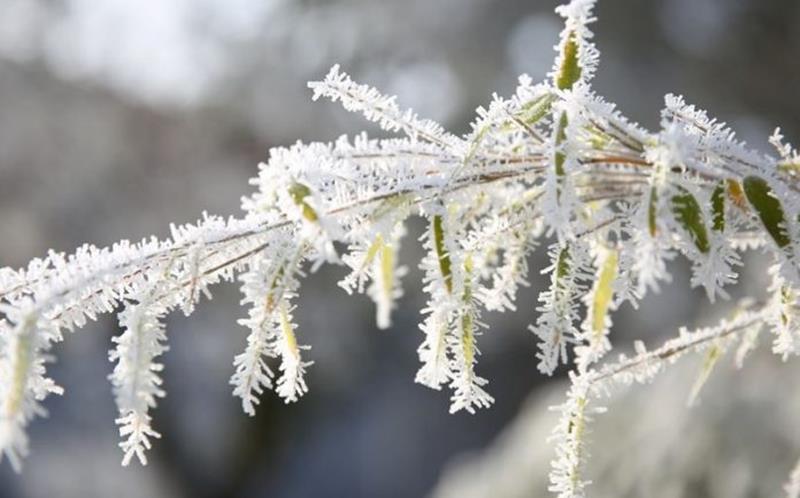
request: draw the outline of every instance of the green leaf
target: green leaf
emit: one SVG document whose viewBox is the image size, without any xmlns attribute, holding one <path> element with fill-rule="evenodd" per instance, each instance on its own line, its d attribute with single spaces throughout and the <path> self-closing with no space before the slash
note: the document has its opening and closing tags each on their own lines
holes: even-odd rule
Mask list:
<svg viewBox="0 0 800 498">
<path fill-rule="evenodd" d="M 743 189 L 741 185 L 737 180 L 728 178 L 726 182 L 728 194 L 732 201 L 734 205 L 743 210 L 747 210 L 747 201 Z"/>
<path fill-rule="evenodd" d="M 303 217 L 311 222 L 315 222 L 318 220 L 318 216 L 316 212 L 305 200 L 311 193 L 310 187 L 298 182 L 293 182 L 289 188 L 289 194 L 295 204 L 301 208 Z"/>
<path fill-rule="evenodd" d="M 272 280 L 270 288 L 265 297 L 265 306 L 268 313 L 272 313 L 277 303 L 283 295 L 283 280 L 285 273 L 285 268 L 283 264 L 281 264 Z"/>
<path fill-rule="evenodd" d="M 609 250 L 601 266 L 596 285 L 592 301 L 592 331 L 596 338 L 601 339 L 606 326 L 606 317 L 613 298 L 613 283 L 617 276 L 618 260 L 618 252 L 615 250 Z"/>
<path fill-rule="evenodd" d="M 800 163 L 796 162 L 779 162 L 777 166 L 778 171 L 786 173 L 796 173 L 800 172 Z"/>
<path fill-rule="evenodd" d="M 563 143 L 566 139 L 566 128 L 568 124 L 567 113 L 562 113 L 560 117 L 556 131 L 556 138 L 555 142 L 557 147 Z M 555 168 L 557 176 L 562 177 L 566 174 L 563 166 L 567 155 L 560 151 L 557 151 L 555 155 Z"/>
<path fill-rule="evenodd" d="M 474 349 L 474 316 L 468 311 L 462 314 L 461 321 L 462 333 L 461 340 L 464 357 L 464 361 L 466 365 L 471 365 L 474 359 L 475 352 Z M 472 301 L 471 276 L 473 269 L 472 255 L 468 254 L 465 259 L 463 267 L 464 273 L 464 288 L 462 298 L 463 303 L 469 307 Z"/>
<path fill-rule="evenodd" d="M 725 230 L 725 189 L 724 185 L 721 181 L 718 186 L 714 190 L 711 197 L 712 213 L 712 227 L 714 231 L 721 232 Z"/>
<path fill-rule="evenodd" d="M 287 348 L 293 356 L 297 356 L 299 353 L 294 327 L 290 321 L 286 302 L 285 300 L 280 302 L 279 311 L 280 328 Z"/>
<path fill-rule="evenodd" d="M 463 266 L 464 274 L 464 279 L 462 300 L 465 304 L 469 304 L 472 300 L 471 275 L 473 271 L 473 265 L 472 254 L 468 253 L 464 260 Z"/>
<path fill-rule="evenodd" d="M 522 108 L 518 115 L 519 119 L 528 125 L 532 125 L 537 123 L 548 114 L 555 99 L 555 95 L 549 94 L 542 95 L 526 103 Z"/>
<path fill-rule="evenodd" d="M 363 269 L 370 265 L 379 251 L 381 251 L 384 246 L 383 236 L 379 233 L 374 240 L 367 250 L 363 262 L 362 260 L 361 269 Z"/>
<path fill-rule="evenodd" d="M 697 248 L 700 252 L 705 254 L 709 252 L 710 248 L 710 242 L 700 206 L 694 196 L 690 192 L 680 187 L 679 188 L 683 193 L 673 196 L 671 200 L 672 206 L 672 210 L 676 220 L 691 236 Z"/>
<path fill-rule="evenodd" d="M 784 211 L 780 202 L 774 194 L 771 188 L 765 180 L 756 176 L 749 176 L 744 179 L 743 183 L 744 191 L 748 201 L 756 212 L 762 224 L 780 249 L 789 245 L 791 241 L 785 227 L 786 221 Z"/>
<path fill-rule="evenodd" d="M 719 343 L 714 343 L 707 351 L 703 361 L 700 373 L 691 390 L 688 403 L 690 406 L 694 405 L 702 388 L 708 379 L 718 361 L 723 355 L 724 351 Z"/>
<path fill-rule="evenodd" d="M 409 194 L 396 194 L 382 201 L 369 216 L 369 220 L 372 222 L 376 222 L 381 220 L 388 215 L 408 204 L 412 196 Z"/>
<path fill-rule="evenodd" d="M 570 269 L 570 257 L 569 246 L 565 246 L 560 252 L 557 259 L 556 268 L 556 278 L 558 282 L 559 282 L 567 276 Z"/>
<path fill-rule="evenodd" d="M 651 189 L 649 202 L 648 207 L 648 227 L 651 237 L 655 237 L 657 233 L 657 211 L 658 195 L 658 191 L 655 185 Z"/>
<path fill-rule="evenodd" d="M 557 87 L 562 90 L 569 89 L 580 79 L 581 71 L 578 54 L 579 50 L 579 46 L 574 32 L 570 32 L 563 47 L 561 67 L 559 69 L 555 82 Z"/>
<path fill-rule="evenodd" d="M 780 293 L 781 298 L 780 314 L 781 323 L 783 327 L 788 327 L 791 323 L 793 314 L 791 310 L 793 309 L 797 301 L 797 297 L 791 287 L 785 286 L 781 286 Z"/>
<path fill-rule="evenodd" d="M 452 263 L 448 252 L 445 245 L 444 235 L 443 220 L 441 215 L 435 215 L 432 222 L 432 226 L 434 241 L 434 247 L 436 252 L 440 270 L 446 288 L 448 293 L 452 293 Z"/>
<path fill-rule="evenodd" d="M 474 339 L 474 319 L 471 313 L 467 313 L 462 314 L 461 321 L 462 333 L 461 340 L 464 359 L 464 363 L 469 366 L 473 363 L 475 354 Z"/>
<path fill-rule="evenodd" d="M 395 252 L 394 247 L 390 244 L 382 244 L 380 265 L 381 279 L 383 285 L 382 292 L 387 297 L 387 301 L 391 301 L 394 288 L 394 266 Z"/>
</svg>

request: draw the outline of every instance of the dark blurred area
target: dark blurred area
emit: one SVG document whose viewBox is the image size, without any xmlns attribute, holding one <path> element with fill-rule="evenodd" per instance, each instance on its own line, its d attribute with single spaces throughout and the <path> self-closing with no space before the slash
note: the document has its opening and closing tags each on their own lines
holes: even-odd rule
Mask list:
<svg viewBox="0 0 800 498">
<path fill-rule="evenodd" d="M 201 213 L 238 214 L 240 199 L 270 147 L 302 141 L 325 140 L 371 127 L 333 104 L 311 102 L 305 82 L 322 77 L 335 62 L 359 80 L 399 96 L 399 102 L 460 132 L 466 131 L 476 106 L 488 103 L 492 92 L 510 95 L 521 72 L 543 79 L 551 65 L 560 25 L 552 0 L 171 0 L 160 2 L 125 0 L 0 0 L 0 266 L 18 267 L 51 248 L 67 252 L 86 241 L 105 246 L 119 239 L 167 235 L 169 222 L 193 222 Z M 365 297 L 350 297 L 334 283 L 344 275 L 342 268 L 326 267 L 306 280 L 297 314 L 301 339 L 311 345 L 310 393 L 298 404 L 286 406 L 270 392 L 264 396 L 255 418 L 244 416 L 228 385 L 234 355 L 245 346 L 246 330 L 235 322 L 244 314 L 235 285 L 221 285 L 190 319 L 174 314 L 168 322 L 171 350 L 164 356 L 167 397 L 156 410 L 156 428 L 162 432 L 145 467 L 121 468 L 107 351 L 118 328 L 112 316 L 75 333 L 55 349 L 59 361 L 50 369 L 67 394 L 47 401 L 50 419 L 36 421 L 30 429 L 32 453 L 21 476 L 14 475 L 7 464 L 0 465 L 0 497 L 413 497 L 429 494 L 447 463 L 469 452 L 480 452 L 517 413 L 527 395 L 550 381 L 536 373 L 533 339 L 525 326 L 533 321 L 543 251 L 532 262 L 532 286 L 520 294 L 517 313 L 487 316 L 491 328 L 482 338 L 478 372 L 489 379 L 496 406 L 473 415 L 448 415 L 449 393 L 432 391 L 413 383 L 417 360 L 419 310 L 424 304 L 417 264 L 421 255 L 413 226 L 401 254 L 411 271 L 404 281 L 405 293 L 391 331 L 376 330 L 372 306 Z M 763 151 L 772 128 L 780 125 L 790 142 L 800 135 L 800 28 L 800 2 L 793 0 L 600 0 L 594 29 L 602 57 L 594 87 L 631 118 L 652 129 L 657 126 L 665 92 L 679 93 L 733 126 L 741 138 Z M 724 304 L 709 314 L 701 291 L 690 291 L 685 265 L 678 261 L 673 285 L 645 301 L 640 311 L 619 310 L 612 340 L 623 348 L 636 336 L 654 344 L 681 324 L 698 325 L 721 314 Z M 764 272 L 752 264 L 734 295 L 763 286 Z"/>
</svg>

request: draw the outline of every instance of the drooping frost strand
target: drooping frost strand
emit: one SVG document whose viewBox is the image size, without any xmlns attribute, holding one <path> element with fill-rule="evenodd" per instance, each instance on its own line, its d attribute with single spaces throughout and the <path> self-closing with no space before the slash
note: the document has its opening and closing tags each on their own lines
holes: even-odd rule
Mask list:
<svg viewBox="0 0 800 498">
<path fill-rule="evenodd" d="M 239 321 L 249 332 L 242 351 L 233 360 L 232 390 L 245 413 L 253 415 L 262 395 L 272 389 L 288 403 L 307 393 L 305 350 L 293 319 L 302 277 L 326 263 L 348 267 L 340 285 L 348 292 L 365 293 L 374 302 L 377 327 L 388 328 L 401 291 L 403 268 L 399 248 L 410 218 L 425 218 L 421 267 L 428 301 L 422 311 L 417 382 L 435 389 L 450 388 L 451 411 L 473 412 L 494 402 L 477 372 L 483 309 L 498 311 L 532 307 L 517 300 L 517 289 L 531 281 L 527 258 L 543 241 L 550 245 L 549 288 L 540 294 L 532 329 L 538 342 L 537 367 L 547 375 L 563 365 L 570 370 L 571 388 L 554 438 L 557 447 L 549 489 L 565 498 L 585 494 L 588 422 L 599 410 L 596 397 L 613 387 L 648 381 L 682 355 L 698 353 L 702 367 L 692 400 L 728 346 L 738 339 L 736 364 L 742 366 L 763 328 L 770 331 L 773 351 L 783 359 L 800 353 L 798 243 L 800 228 L 800 157 L 777 129 L 770 139 L 780 157 L 758 154 L 736 138 L 732 130 L 679 96 L 666 95 L 659 128 L 651 132 L 632 122 L 590 87 L 600 57 L 588 25 L 594 21 L 594 0 L 574 0 L 556 9 L 565 20 L 552 70 L 539 85 L 524 74 L 511 98 L 493 97 L 463 137 L 454 136 L 437 123 L 400 108 L 395 99 L 354 81 L 335 65 L 322 81 L 309 83 L 314 99 L 325 97 L 339 102 L 398 137 L 375 139 L 364 133 L 326 143 L 303 143 L 273 148 L 251 182 L 254 192 L 242 200 L 243 217 L 226 219 L 206 214 L 195 224 L 172 225 L 168 240 L 123 241 L 105 249 L 85 244 L 69 255 L 52 251 L 20 269 L 0 268 L 0 453 L 18 470 L 28 447 L 26 428 L 49 393 L 61 393 L 44 369 L 50 344 L 103 313 L 118 312 L 124 331 L 115 341 L 111 379 L 118 406 L 125 464 L 135 457 L 143 463 L 156 432 L 150 414 L 162 392 L 158 359 L 167 347 L 163 323 L 167 312 L 179 308 L 189 315 L 213 284 L 238 278 L 248 315 Z M 742 301 L 739 314 L 717 326 L 692 331 L 681 329 L 678 336 L 652 352 L 636 341 L 633 356 L 610 361 L 612 312 L 625 301 L 633 305 L 672 278 L 667 263 L 680 254 L 691 262 L 690 286 L 703 288 L 710 301 L 729 298 L 726 288 L 737 281 L 743 251 L 761 248 L 774 259 L 767 301 Z"/>
</svg>

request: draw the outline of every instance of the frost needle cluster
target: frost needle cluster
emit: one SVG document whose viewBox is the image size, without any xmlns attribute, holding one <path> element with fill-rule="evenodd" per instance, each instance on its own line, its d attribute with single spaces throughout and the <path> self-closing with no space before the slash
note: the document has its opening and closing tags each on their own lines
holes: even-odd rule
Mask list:
<svg viewBox="0 0 800 498">
<path fill-rule="evenodd" d="M 660 129 L 651 132 L 632 122 L 591 89 L 600 55 L 592 40 L 593 0 L 575 0 L 556 9 L 565 21 L 552 70 L 540 84 L 523 74 L 515 93 L 479 109 L 469 134 L 457 136 L 368 86 L 355 83 L 335 65 L 322 81 L 309 83 L 314 99 L 327 98 L 363 115 L 396 138 L 342 137 L 332 143 L 301 143 L 272 150 L 251 182 L 255 192 L 243 199 L 243 217 L 227 219 L 206 215 L 195 224 L 174 227 L 168 240 L 123 241 L 105 249 L 86 244 L 70 255 L 52 252 L 20 269 L 0 268 L 0 453 L 18 470 L 28 450 L 26 428 L 32 419 L 45 413 L 42 403 L 49 394 L 63 391 L 46 373 L 51 345 L 102 313 L 117 313 L 122 329 L 109 356 L 114 368 L 109 378 L 118 407 L 123 465 L 135 457 L 141 462 L 159 434 L 150 414 L 163 395 L 160 356 L 168 348 L 164 317 L 177 308 L 188 315 L 219 281 L 239 281 L 248 339 L 233 361 L 231 389 L 249 416 L 269 390 L 291 403 L 309 391 L 304 376 L 313 363 L 292 315 L 304 276 L 325 263 L 344 266 L 349 272 L 339 284 L 348 293 L 365 293 L 375 304 L 377 326 L 387 329 L 406 274 L 398 255 L 409 217 L 423 217 L 428 226 L 421 240 L 426 253 L 421 262 L 428 302 L 421 311 L 418 383 L 450 392 L 451 412 L 472 411 L 492 405 L 490 382 L 480 374 L 480 336 L 488 330 L 481 313 L 517 309 L 516 291 L 533 277 L 527 263 L 529 254 L 543 244 L 552 262 L 543 272 L 550 285 L 535 303 L 520 304 L 531 313 L 532 360 L 546 376 L 566 365 L 572 382 L 554 438 L 557 446 L 551 474 L 551 491 L 562 497 L 583 496 L 589 480 L 583 475 L 590 419 L 604 410 L 597 401 L 614 386 L 647 381 L 683 353 L 704 354 L 704 369 L 693 396 L 718 360 L 733 345 L 740 365 L 761 333 L 771 334 L 773 351 L 784 360 L 800 352 L 800 264 L 800 156 L 777 130 L 770 139 L 778 152 L 772 156 L 748 149 L 727 126 L 675 95 L 666 95 Z M 761 249 L 772 256 L 770 299 L 742 304 L 737 314 L 715 327 L 681 333 L 652 352 L 637 344 L 635 356 L 610 361 L 612 312 L 626 301 L 635 307 L 642 297 L 670 280 L 666 263 L 681 254 L 692 263 L 691 286 L 703 288 L 710 301 L 729 298 L 725 287 L 736 282 L 744 250 Z M 795 497 L 800 486 L 797 469 L 786 489 Z"/>
</svg>

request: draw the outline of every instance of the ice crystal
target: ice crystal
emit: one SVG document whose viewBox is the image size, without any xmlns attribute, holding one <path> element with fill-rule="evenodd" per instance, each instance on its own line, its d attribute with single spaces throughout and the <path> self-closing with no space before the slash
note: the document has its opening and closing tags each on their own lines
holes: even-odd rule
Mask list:
<svg viewBox="0 0 800 498">
<path fill-rule="evenodd" d="M 301 143 L 272 149 L 251 183 L 255 192 L 242 200 L 243 217 L 226 219 L 204 214 L 198 223 L 174 226 L 167 240 L 122 241 L 105 249 L 86 244 L 69 255 L 52 252 L 20 269 L 0 268 L 0 453 L 17 471 L 28 450 L 26 427 L 33 417 L 43 415 L 42 400 L 61 390 L 46 374 L 50 345 L 101 314 L 117 311 L 124 330 L 109 357 L 116 364 L 110 378 L 117 401 L 125 465 L 135 456 L 143 464 L 153 439 L 161 436 L 152 425 L 151 412 L 162 395 L 159 356 L 168 348 L 163 318 L 177 308 L 190 315 L 214 283 L 239 280 L 248 315 L 239 322 L 250 331 L 243 352 L 234 358 L 231 383 L 245 413 L 253 416 L 261 396 L 271 389 L 288 403 L 306 394 L 307 352 L 292 317 L 305 273 L 327 263 L 347 266 L 349 273 L 339 284 L 349 293 L 364 293 L 375 303 L 377 327 L 389 329 L 405 272 L 398 255 L 409 217 L 422 217 L 428 225 L 421 239 L 426 254 L 420 262 L 429 303 L 422 309 L 419 383 L 435 389 L 451 389 L 451 411 L 473 411 L 493 404 L 486 379 L 479 375 L 479 337 L 489 329 L 482 321 L 482 310 L 515 310 L 517 290 L 531 279 L 526 257 L 542 243 L 550 247 L 549 288 L 540 294 L 533 327 L 539 371 L 551 375 L 562 365 L 570 370 L 571 386 L 556 433 L 557 453 L 551 472 L 551 491 L 563 497 L 583 496 L 589 480 L 583 476 L 590 420 L 599 410 L 596 399 L 614 386 L 648 381 L 682 354 L 701 353 L 704 361 L 692 400 L 731 341 L 741 337 L 735 358 L 740 367 L 765 323 L 773 333 L 773 349 L 783 360 L 800 352 L 798 305 L 800 270 L 800 156 L 777 130 L 770 139 L 779 157 L 753 152 L 726 126 L 679 96 L 667 95 L 659 129 L 651 132 L 630 121 L 590 87 L 600 59 L 589 24 L 594 22 L 594 0 L 574 0 L 556 10 L 565 20 L 552 70 L 539 85 L 524 74 L 510 99 L 494 95 L 488 107 L 481 107 L 469 133 L 459 138 L 367 85 L 356 83 L 336 65 L 322 81 L 309 83 L 314 99 L 325 97 L 401 136 L 374 140 L 363 133 L 326 143 Z M 709 300 L 729 298 L 725 287 L 737 281 L 742 251 L 757 247 L 772 255 L 770 298 L 762 302 L 742 301 L 736 316 L 716 326 L 680 334 L 652 352 L 637 341 L 634 356 L 607 361 L 612 345 L 611 313 L 626 301 L 633 305 L 671 279 L 666 263 L 681 254 L 692 263 L 691 286 L 703 288 Z M 797 470 L 786 490 L 797 497 Z"/>
</svg>

